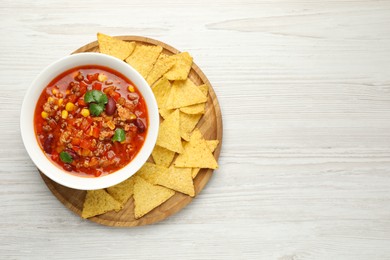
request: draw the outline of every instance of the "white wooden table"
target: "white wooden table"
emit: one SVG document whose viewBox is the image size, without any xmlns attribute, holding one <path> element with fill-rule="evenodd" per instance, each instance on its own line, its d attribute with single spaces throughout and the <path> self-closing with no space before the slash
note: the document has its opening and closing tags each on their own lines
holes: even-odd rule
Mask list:
<svg viewBox="0 0 390 260">
<path fill-rule="evenodd" d="M 272 259 L 285 260 L 318 259 L 390 259 L 390 1 L 299 1 L 295 0 L 265 1 L 256 0 L 214 1 L 205 0 L 191 1 L 56 1 L 34 1 L 0 0 L 0 157 L 0 259 Z M 141 35 L 161 40 L 183 51 L 189 51 L 210 80 L 217 94 L 222 110 L 224 126 L 223 148 L 219 162 L 220 166 L 202 193 L 184 210 L 164 221 L 154 225 L 135 228 L 110 228 L 80 219 L 61 204 L 45 186 L 22 144 L 19 126 L 20 107 L 26 89 L 38 73 L 47 65 L 94 39 L 97 31 L 113 35 Z"/>
</svg>

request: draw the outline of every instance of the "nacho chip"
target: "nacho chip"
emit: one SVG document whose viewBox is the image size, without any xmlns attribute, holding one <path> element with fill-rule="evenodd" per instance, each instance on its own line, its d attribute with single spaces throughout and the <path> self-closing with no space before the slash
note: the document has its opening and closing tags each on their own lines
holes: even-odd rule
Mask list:
<svg viewBox="0 0 390 260">
<path fill-rule="evenodd" d="M 187 114 L 203 114 L 205 113 L 205 109 L 206 103 L 201 103 L 197 104 L 185 107 L 180 108 L 180 111 Z"/>
<path fill-rule="evenodd" d="M 192 134 L 188 143 L 184 147 L 183 153 L 178 156 L 173 164 L 177 167 L 207 168 L 217 169 L 218 165 L 214 157 L 202 135 L 199 129 L 195 129 Z"/>
<path fill-rule="evenodd" d="M 167 149 L 175 152 L 180 153 L 184 150 L 183 149 L 180 136 L 180 114 L 179 110 L 176 110 L 163 121 L 160 125 L 160 127 L 156 144 Z"/>
<path fill-rule="evenodd" d="M 203 114 L 205 113 L 206 101 L 205 103 L 201 103 L 188 106 L 180 108 L 180 111 L 187 114 Z M 204 84 L 199 86 L 198 87 L 207 98 L 208 92 L 208 85 Z"/>
<path fill-rule="evenodd" d="M 214 152 L 219 143 L 219 140 L 206 140 L 207 145 L 210 151 L 213 152 Z M 192 178 L 195 178 L 199 172 L 200 170 L 200 168 L 192 168 Z"/>
<path fill-rule="evenodd" d="M 180 112 L 180 135 L 184 140 L 189 141 L 191 132 L 195 127 L 199 121 L 202 116 L 202 114 L 197 114 L 193 115 L 187 114 Z M 164 109 L 159 109 L 160 115 L 165 119 L 171 115 L 176 110 Z"/>
<path fill-rule="evenodd" d="M 121 204 L 121 208 L 123 208 L 126 203 L 133 194 L 134 180 L 133 176 L 118 184 L 111 187 L 107 188 L 107 192 L 116 200 Z"/>
<path fill-rule="evenodd" d="M 157 165 L 160 165 L 165 167 L 169 167 L 176 153 L 160 146 L 156 145 L 154 148 L 153 152 L 152 150 L 152 155 L 153 159 Z"/>
<path fill-rule="evenodd" d="M 189 79 L 181 81 L 174 81 L 170 92 L 165 105 L 165 108 L 169 109 L 173 109 L 178 108 L 189 106 L 195 104 L 207 102 L 207 98 L 197 86 Z"/>
<path fill-rule="evenodd" d="M 98 33 L 97 36 L 99 45 L 99 49 L 100 53 L 101 53 L 113 56 L 119 59 L 124 60 L 131 55 L 135 48 L 136 44 L 135 42 L 129 42 L 123 41 L 113 37 L 100 33 Z"/>
<path fill-rule="evenodd" d="M 163 108 L 159 109 L 159 112 L 161 116 L 165 119 L 175 111 L 174 109 L 170 109 Z"/>
<path fill-rule="evenodd" d="M 126 60 L 127 64 L 128 63 L 135 69 L 145 78 L 146 78 L 156 61 L 158 57 L 162 51 L 162 47 L 160 46 L 149 46 L 145 45 L 137 44 L 133 52 Z"/>
<path fill-rule="evenodd" d="M 135 206 L 134 210 L 136 219 L 140 218 L 158 206 L 162 204 L 170 198 L 176 193 L 171 190 L 164 187 L 151 184 L 144 180 L 143 178 L 137 176 L 135 177 L 134 192 L 134 202 Z"/>
<path fill-rule="evenodd" d="M 162 108 L 165 107 L 165 104 L 168 97 L 169 93 L 171 89 L 171 83 L 164 77 L 163 76 L 152 88 L 152 90 L 155 96 L 158 106 L 158 108 Z"/>
<path fill-rule="evenodd" d="M 219 143 L 219 140 L 206 140 L 207 145 L 210 151 L 213 153 L 217 147 Z"/>
<path fill-rule="evenodd" d="M 168 168 L 148 162 L 146 162 L 136 174 L 136 176 L 141 177 L 145 180 L 152 184 L 156 184 L 158 176 L 162 173 L 166 173 L 168 170 Z"/>
<path fill-rule="evenodd" d="M 193 59 L 188 52 L 185 52 L 174 55 L 175 60 L 175 64 L 173 66 L 165 75 L 169 80 L 183 80 L 187 79 L 189 73 L 192 65 Z"/>
<path fill-rule="evenodd" d="M 200 170 L 200 168 L 192 168 L 191 174 L 193 179 L 196 177 Z"/>
<path fill-rule="evenodd" d="M 202 116 L 202 114 L 191 115 L 183 113 L 180 113 L 180 135 L 184 140 L 189 141 L 191 133 L 199 121 Z"/>
<path fill-rule="evenodd" d="M 112 210 L 119 211 L 121 208 L 121 204 L 117 201 L 109 194 L 103 189 L 99 189 L 101 190 L 88 190 L 87 193 L 84 203 L 82 213 L 82 218 L 89 218 L 98 215 L 100 215 Z"/>
<path fill-rule="evenodd" d="M 191 197 L 195 196 L 193 181 L 191 174 L 191 168 L 179 168 L 172 166 L 171 165 L 168 172 L 164 174 L 159 175 L 158 179 L 157 180 L 157 184 L 171 189 L 191 196 Z"/>
<path fill-rule="evenodd" d="M 209 86 L 207 84 L 203 84 L 197 87 L 202 91 L 202 93 L 206 96 L 208 96 L 208 92 Z"/>
<path fill-rule="evenodd" d="M 146 78 L 149 85 L 151 86 L 160 78 L 174 65 L 176 60 L 175 59 L 174 55 L 171 56 L 163 53 L 161 53 L 157 60 L 152 69 Z"/>
</svg>

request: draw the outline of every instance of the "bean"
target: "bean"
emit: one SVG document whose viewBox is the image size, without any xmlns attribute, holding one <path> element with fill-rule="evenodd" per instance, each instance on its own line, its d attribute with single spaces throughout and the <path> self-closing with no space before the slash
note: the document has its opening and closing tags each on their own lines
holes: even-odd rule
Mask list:
<svg viewBox="0 0 390 260">
<path fill-rule="evenodd" d="M 73 166 L 70 164 L 66 163 L 66 165 L 65 163 L 63 167 L 64 169 L 64 170 L 68 171 L 72 171 L 73 170 Z"/>
<path fill-rule="evenodd" d="M 144 132 L 146 128 L 142 120 L 138 118 L 137 118 L 135 122 L 134 122 L 137 127 L 138 131 L 138 133 L 142 133 Z"/>
<path fill-rule="evenodd" d="M 43 146 L 45 152 L 49 154 L 53 153 L 52 152 L 52 145 L 54 140 L 54 136 L 51 134 L 49 134 L 47 138 L 45 140 Z"/>
<path fill-rule="evenodd" d="M 108 116 L 110 116 L 114 114 L 116 110 L 116 104 L 115 100 L 111 97 L 108 98 L 108 103 L 106 104 L 105 111 Z"/>
</svg>

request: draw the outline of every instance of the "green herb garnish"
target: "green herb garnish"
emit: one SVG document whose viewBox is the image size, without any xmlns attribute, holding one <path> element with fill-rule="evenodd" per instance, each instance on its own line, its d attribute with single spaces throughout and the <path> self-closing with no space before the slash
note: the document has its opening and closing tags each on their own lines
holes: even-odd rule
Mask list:
<svg viewBox="0 0 390 260">
<path fill-rule="evenodd" d="M 92 103 L 89 105 L 89 109 L 91 113 L 91 115 L 95 116 L 99 116 L 104 110 L 105 109 L 104 104 L 100 104 Z"/>
<path fill-rule="evenodd" d="M 87 91 L 84 97 L 84 101 L 90 104 L 89 108 L 93 116 L 98 116 L 103 112 L 105 108 L 105 104 L 109 103 L 108 102 L 108 96 L 101 91 L 97 90 L 90 90 L 92 91 Z"/>
<path fill-rule="evenodd" d="M 64 151 L 62 151 L 59 155 L 61 160 L 65 163 L 71 163 L 73 160 L 72 156 L 68 153 Z"/>
<path fill-rule="evenodd" d="M 125 139 L 125 131 L 123 129 L 119 128 L 118 127 L 115 131 L 114 135 L 112 139 L 112 141 L 116 142 L 114 141 L 123 142 Z"/>
</svg>

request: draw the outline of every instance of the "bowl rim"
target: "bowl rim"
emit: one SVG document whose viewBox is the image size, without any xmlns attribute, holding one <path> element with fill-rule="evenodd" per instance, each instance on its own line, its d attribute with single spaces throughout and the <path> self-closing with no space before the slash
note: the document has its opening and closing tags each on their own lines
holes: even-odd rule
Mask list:
<svg viewBox="0 0 390 260">
<path fill-rule="evenodd" d="M 49 178 L 62 185 L 70 188 L 82 190 L 95 190 L 110 187 L 123 181 L 137 172 L 148 159 L 155 145 L 157 139 L 159 124 L 159 116 L 157 104 L 155 97 L 150 87 L 146 81 L 133 67 L 121 60 L 105 54 L 91 52 L 87 53 L 78 53 L 63 57 L 44 68 L 32 82 L 25 93 L 21 109 L 20 118 L 20 129 L 23 143 L 28 154 L 39 170 Z M 55 165 L 44 153 L 40 147 L 37 140 L 34 128 L 34 116 L 36 103 L 43 90 L 55 77 L 68 70 L 74 68 L 86 65 L 92 66 L 94 65 L 107 67 L 120 73 L 133 82 L 144 98 L 148 112 L 149 125 L 143 146 L 131 162 L 122 168 L 108 175 L 97 177 L 83 177 L 71 174 Z"/>
</svg>

